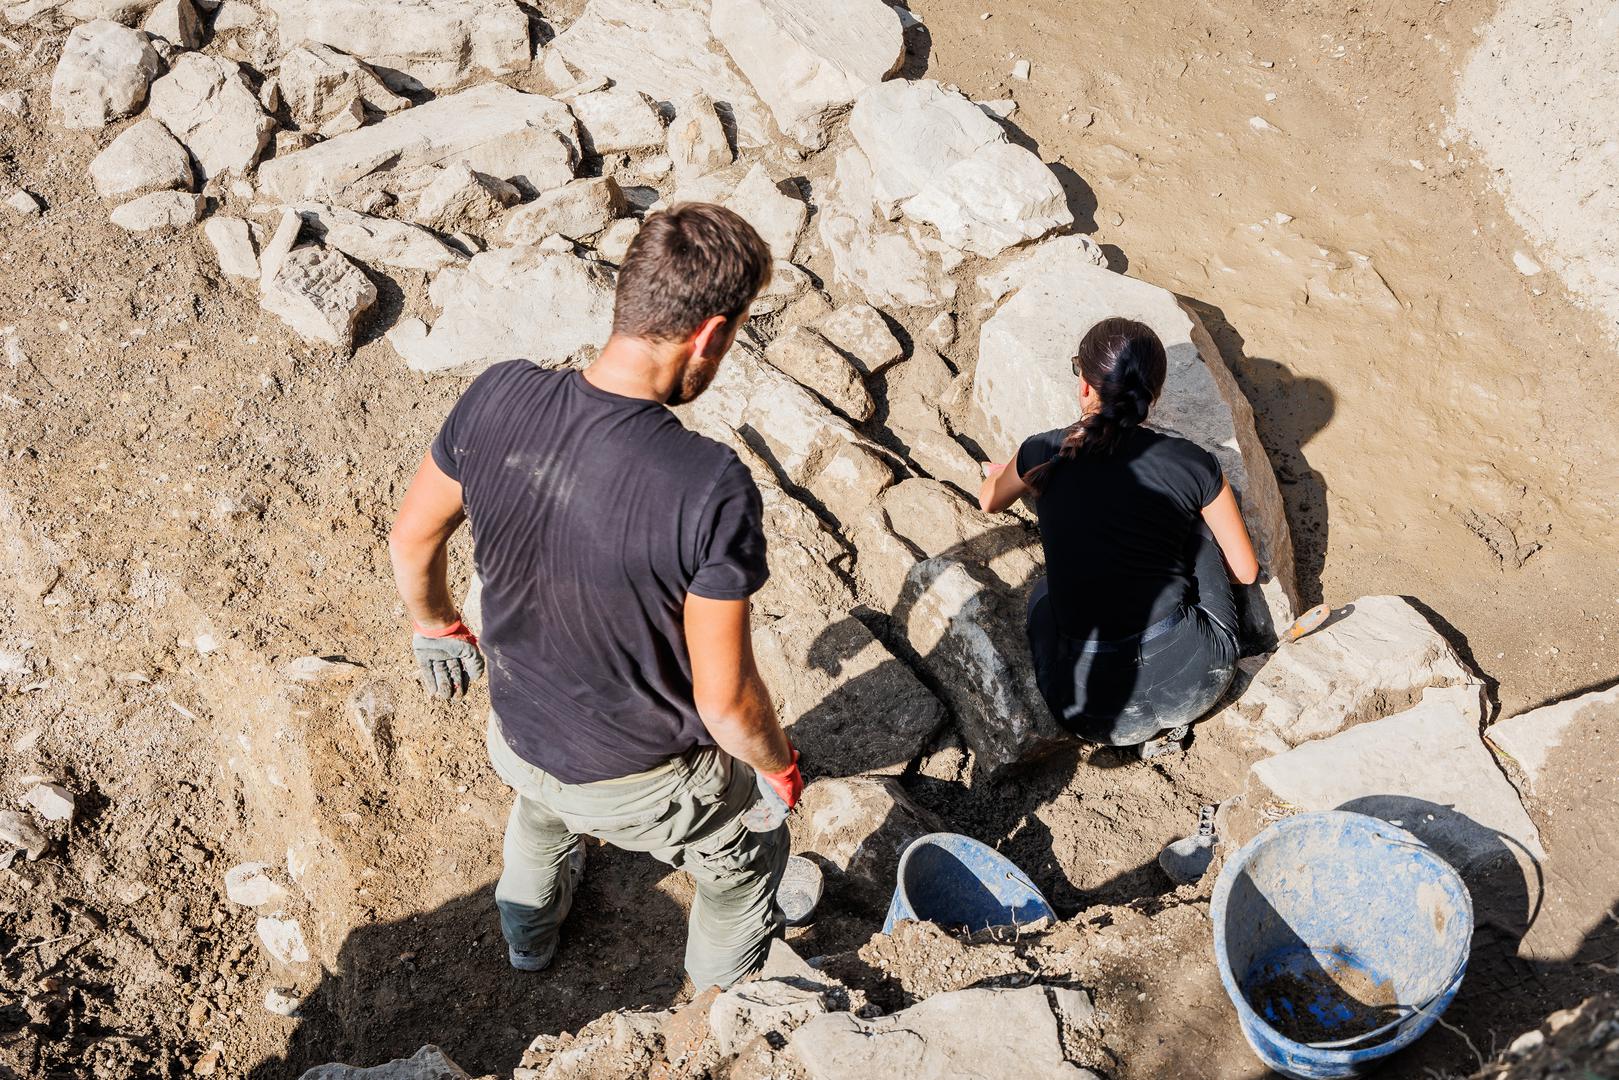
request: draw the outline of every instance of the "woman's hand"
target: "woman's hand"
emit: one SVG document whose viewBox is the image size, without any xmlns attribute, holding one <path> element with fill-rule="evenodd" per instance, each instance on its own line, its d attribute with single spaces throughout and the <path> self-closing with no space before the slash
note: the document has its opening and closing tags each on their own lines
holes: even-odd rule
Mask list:
<svg viewBox="0 0 1619 1080">
<path fill-rule="evenodd" d="M 979 507 L 986 513 L 997 513 L 1005 510 L 1032 490 L 1022 481 L 1012 463 L 984 463 L 983 468 L 985 478 L 979 489 Z"/>
</svg>

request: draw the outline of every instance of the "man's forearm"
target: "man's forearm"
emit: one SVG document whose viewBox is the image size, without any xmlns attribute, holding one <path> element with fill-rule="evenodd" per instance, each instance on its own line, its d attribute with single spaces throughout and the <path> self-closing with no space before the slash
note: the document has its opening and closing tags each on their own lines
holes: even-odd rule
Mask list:
<svg viewBox="0 0 1619 1080">
<path fill-rule="evenodd" d="M 792 765 L 792 752 L 786 735 L 778 721 L 766 690 L 761 681 L 756 678 L 748 681 L 745 689 L 733 704 L 723 709 L 699 710 L 704 725 L 721 749 L 762 773 L 777 773 Z"/>
<path fill-rule="evenodd" d="M 446 544 L 412 544 L 395 540 L 390 542 L 390 556 L 398 592 L 414 624 L 425 629 L 437 629 L 450 625 L 458 618 L 457 608 L 450 595 L 448 583 L 448 553 Z"/>
</svg>

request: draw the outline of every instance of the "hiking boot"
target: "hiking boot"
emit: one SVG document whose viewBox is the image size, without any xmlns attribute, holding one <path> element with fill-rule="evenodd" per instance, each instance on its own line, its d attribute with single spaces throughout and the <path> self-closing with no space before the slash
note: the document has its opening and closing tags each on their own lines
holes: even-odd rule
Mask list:
<svg viewBox="0 0 1619 1080">
<path fill-rule="evenodd" d="M 508 959 L 512 968 L 525 972 L 539 972 L 548 967 L 554 958 L 558 939 L 554 935 L 547 949 L 534 952 L 520 950 L 508 944 Z M 584 842 L 581 838 L 567 858 L 567 870 L 575 893 L 583 880 L 586 858 L 586 850 Z M 564 910 L 561 917 L 565 919 L 568 911 Z"/>
<path fill-rule="evenodd" d="M 1181 725 L 1163 732 L 1158 736 L 1139 744 L 1136 749 L 1140 760 L 1147 760 L 1164 755 L 1183 751 L 1190 731 L 1190 725 Z"/>
</svg>

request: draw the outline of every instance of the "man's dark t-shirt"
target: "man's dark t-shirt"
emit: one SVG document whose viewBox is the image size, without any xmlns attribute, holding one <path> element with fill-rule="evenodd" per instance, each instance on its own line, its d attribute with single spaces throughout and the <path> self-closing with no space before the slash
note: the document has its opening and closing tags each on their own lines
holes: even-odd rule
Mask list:
<svg viewBox="0 0 1619 1080">
<path fill-rule="evenodd" d="M 1110 641 L 1131 637 L 1175 613 L 1194 590 L 1191 562 L 1192 540 L 1200 526 L 1202 510 L 1222 492 L 1223 474 L 1214 456 L 1188 440 L 1139 427 L 1131 429 L 1113 454 L 1102 456 L 1079 455 L 1053 462 L 1035 502 L 1046 563 L 1049 593 L 1058 627 L 1066 637 Z M 1015 464 L 1020 477 L 1057 456 L 1067 431 L 1059 429 L 1029 437 L 1020 448 Z"/>
<path fill-rule="evenodd" d="M 700 744 L 712 743 L 693 705 L 690 661 L 683 633 L 683 607 L 688 593 L 719 600 L 745 599 L 767 580 L 761 498 L 749 473 L 731 449 L 688 430 L 661 403 L 611 394 L 591 385 L 578 371 L 545 371 L 521 359 L 496 365 L 474 381 L 451 412 L 430 451 L 438 467 L 461 484 L 483 590 L 481 641 L 488 663 L 491 700 L 509 744 L 520 756 L 566 783 L 593 782 L 645 771 Z"/>
</svg>

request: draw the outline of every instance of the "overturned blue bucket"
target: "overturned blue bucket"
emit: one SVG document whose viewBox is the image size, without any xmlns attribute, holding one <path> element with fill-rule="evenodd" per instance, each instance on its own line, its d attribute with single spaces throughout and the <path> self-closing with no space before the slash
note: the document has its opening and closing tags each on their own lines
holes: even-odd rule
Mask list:
<svg viewBox="0 0 1619 1080">
<path fill-rule="evenodd" d="M 1041 919 L 1055 919 L 1055 913 L 1041 893 L 1016 865 L 985 844 L 963 835 L 943 832 L 920 836 L 906 848 L 899 862 L 896 887 L 882 931 L 889 934 L 900 920 L 931 921 L 950 928 L 964 927 L 971 933 L 994 927 L 1027 925 Z"/>
<path fill-rule="evenodd" d="M 1465 972 L 1473 930 L 1472 898 L 1455 870 L 1407 831 L 1366 815 L 1337 811 L 1299 815 L 1273 824 L 1244 846 L 1222 869 L 1210 907 L 1221 982 L 1235 1005 L 1244 1036 L 1265 1065 L 1287 1077 L 1321 1080 L 1361 1075 L 1424 1034 L 1455 997 Z"/>
</svg>

